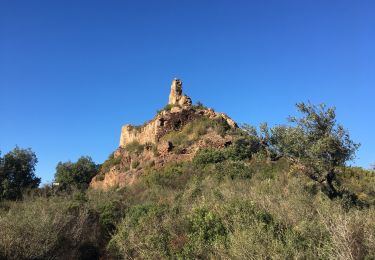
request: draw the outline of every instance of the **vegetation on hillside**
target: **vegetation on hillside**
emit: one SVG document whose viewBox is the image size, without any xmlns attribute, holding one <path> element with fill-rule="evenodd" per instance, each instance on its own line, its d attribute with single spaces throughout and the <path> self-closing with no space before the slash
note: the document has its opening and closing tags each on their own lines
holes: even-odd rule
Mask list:
<svg viewBox="0 0 375 260">
<path fill-rule="evenodd" d="M 149 167 L 136 184 L 120 189 L 115 187 L 107 192 L 73 188 L 55 193 L 52 187 L 43 187 L 25 195 L 22 202 L 18 202 L 4 199 L 0 201 L 0 229 L 2 233 L 0 237 L 0 258 L 15 259 L 43 259 L 47 258 L 96 259 L 103 257 L 114 259 L 375 259 L 375 171 L 346 166 L 346 162 L 354 157 L 358 145 L 351 140 L 347 131 L 336 123 L 334 109 L 308 104 L 299 104 L 301 118 L 291 118 L 289 125 L 270 128 L 263 124 L 258 132 L 254 127 L 246 126 L 241 130 L 224 129 L 226 134 L 234 135 L 232 144 L 222 149 L 205 149 L 198 152 L 192 161 L 170 163 L 159 169 Z M 196 133 L 205 134 L 204 129 L 225 127 L 218 122 L 200 120 L 189 124 L 179 131 L 172 132 L 165 137 L 182 147 L 189 145 Z M 119 163 L 112 155 L 101 167 L 110 167 Z M 127 149 L 136 153 L 142 148 L 139 144 L 131 144 Z"/>
<path fill-rule="evenodd" d="M 161 140 L 167 141 L 172 143 L 174 151 L 178 153 L 183 150 L 187 148 L 194 143 L 199 140 L 202 136 L 206 134 L 211 130 L 223 136 L 230 128 L 230 127 L 225 120 L 219 119 L 200 118 L 186 124 L 181 130 L 177 131 L 172 131 L 163 136 Z"/>
<path fill-rule="evenodd" d="M 74 163 L 70 161 L 66 162 L 59 162 L 56 167 L 55 182 L 57 182 L 61 189 L 75 188 L 80 189 L 87 189 L 89 184 L 91 180 L 98 172 L 99 166 L 94 163 L 91 157 L 86 156 L 82 156 Z"/>
<path fill-rule="evenodd" d="M 28 189 L 34 189 L 38 187 L 40 183 L 41 179 L 35 176 L 35 166 L 37 162 L 37 158 L 34 152 L 30 149 L 22 149 L 16 146 L 14 149 L 6 154 L 2 158 L 0 152 L 0 201 L 3 199 L 17 200 L 22 198 L 22 193 Z"/>
</svg>

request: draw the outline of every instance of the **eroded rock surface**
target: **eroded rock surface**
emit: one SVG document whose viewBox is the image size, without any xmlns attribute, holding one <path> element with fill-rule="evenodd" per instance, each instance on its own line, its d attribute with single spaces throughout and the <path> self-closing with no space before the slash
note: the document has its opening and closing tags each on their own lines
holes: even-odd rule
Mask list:
<svg viewBox="0 0 375 260">
<path fill-rule="evenodd" d="M 179 79 L 174 79 L 172 82 L 171 87 L 171 91 L 169 97 L 169 105 L 177 105 L 183 107 L 191 107 L 192 103 L 192 102 L 189 96 L 183 95 L 182 88 L 182 81 Z"/>
</svg>

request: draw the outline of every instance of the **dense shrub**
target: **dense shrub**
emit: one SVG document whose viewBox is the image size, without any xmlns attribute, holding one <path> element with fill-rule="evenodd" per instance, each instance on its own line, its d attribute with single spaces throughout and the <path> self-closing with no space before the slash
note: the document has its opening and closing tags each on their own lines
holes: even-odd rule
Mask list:
<svg viewBox="0 0 375 260">
<path fill-rule="evenodd" d="M 233 144 L 226 149 L 226 155 L 227 159 L 234 160 L 243 160 L 250 159 L 252 155 L 260 151 L 260 143 L 258 138 L 254 136 L 247 136 L 245 137 L 239 138 L 235 140 Z"/>
<path fill-rule="evenodd" d="M 185 125 L 181 130 L 177 131 L 173 131 L 163 136 L 163 140 L 171 142 L 173 145 L 175 150 L 179 148 L 181 150 L 187 147 L 193 143 L 198 140 L 204 135 L 211 131 L 221 135 L 225 135 L 225 134 L 230 128 L 230 127 L 225 120 L 219 119 L 200 118 L 190 122 Z"/>
<path fill-rule="evenodd" d="M 224 161 L 226 159 L 226 155 L 224 151 L 223 150 L 211 149 L 206 149 L 199 151 L 195 156 L 193 160 L 194 163 L 199 165 L 203 165 L 203 166 L 208 164 L 217 163 Z"/>
<path fill-rule="evenodd" d="M 37 188 L 40 183 L 40 178 L 35 176 L 35 166 L 38 160 L 34 152 L 30 149 L 22 149 L 17 147 L 2 157 L 0 152 L 0 200 L 5 199 L 11 199 L 13 200 L 22 198 L 22 193 L 27 189 L 33 189 Z"/>
<path fill-rule="evenodd" d="M 144 179 L 148 186 L 160 186 L 165 188 L 176 189 L 181 189 L 185 186 L 187 181 L 190 179 L 191 175 L 188 168 L 187 169 L 186 164 L 180 163 L 169 163 L 164 168 L 150 171 Z"/>
<path fill-rule="evenodd" d="M 98 172 L 99 166 L 94 163 L 91 157 L 86 156 L 82 156 L 75 162 L 68 161 L 63 163 L 59 162 L 56 167 L 55 182 L 59 183 L 62 189 L 71 188 L 86 189 L 92 179 Z"/>
<path fill-rule="evenodd" d="M 184 249 L 184 254 L 189 257 L 195 258 L 199 258 L 206 255 L 211 253 L 212 247 L 215 243 L 220 244 L 226 244 L 227 233 L 228 233 L 221 219 L 218 215 L 211 211 L 205 208 L 197 208 L 188 218 L 188 241 Z"/>
<path fill-rule="evenodd" d="M 215 170 L 214 172 L 216 176 L 220 179 L 221 179 L 225 176 L 227 176 L 231 178 L 232 179 L 238 178 L 243 179 L 250 179 L 253 175 L 255 171 L 252 167 L 243 162 L 235 161 L 226 161 L 215 165 Z"/>
<path fill-rule="evenodd" d="M 139 155 L 144 151 L 144 145 L 140 144 L 138 141 L 134 141 L 130 143 L 125 146 L 125 150 L 129 152 L 130 154 L 134 154 Z"/>
<path fill-rule="evenodd" d="M 165 218 L 168 211 L 168 206 L 161 204 L 147 203 L 132 207 L 127 213 L 125 217 L 119 226 L 117 232 L 112 238 L 108 246 L 108 248 L 112 255 L 123 258 L 159 259 L 169 258 L 170 254 L 169 244 L 170 242 L 170 234 L 165 226 L 166 218 Z"/>
<path fill-rule="evenodd" d="M 195 162 L 172 163 L 158 169 L 150 169 L 142 176 L 140 181 L 124 188 L 118 188 L 104 192 L 89 190 L 46 198 L 33 197 L 23 202 L 1 201 L 0 208 L 0 256 L 5 259 L 49 259 L 66 257 L 70 259 L 95 259 L 99 257 L 113 259 L 372 259 L 375 255 L 375 207 L 344 207 L 349 198 L 331 199 L 318 188 L 318 184 L 300 172 L 299 168 L 285 157 L 273 162 L 255 153 L 250 160 L 216 159 L 203 160 L 203 165 Z M 371 185 L 375 177 L 372 172 L 344 166 L 339 180 L 342 186 L 371 201 L 375 198 Z M 218 150 L 225 155 L 227 149 Z"/>
<path fill-rule="evenodd" d="M 75 259 L 88 257 L 88 254 L 93 255 L 99 255 L 100 231 L 99 227 L 96 223 L 96 216 L 90 209 L 80 202 L 68 197 L 60 197 L 47 200 L 43 198 L 39 198 L 31 201 L 27 200 L 23 203 L 13 203 L 10 209 L 5 213 L 1 214 L 0 221 L 0 228 L 1 232 L 0 241 L 0 255 L 7 259 L 37 259 L 66 258 Z"/>
</svg>

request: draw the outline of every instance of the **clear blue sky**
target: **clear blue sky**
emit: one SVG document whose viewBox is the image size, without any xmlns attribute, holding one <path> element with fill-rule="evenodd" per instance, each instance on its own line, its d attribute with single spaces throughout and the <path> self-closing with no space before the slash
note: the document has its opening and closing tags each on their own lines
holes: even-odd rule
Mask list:
<svg viewBox="0 0 375 260">
<path fill-rule="evenodd" d="M 140 124 L 154 116 L 156 111 L 167 103 L 171 80 L 175 77 L 183 78 L 185 92 L 195 101 L 199 100 L 216 110 L 226 112 L 240 123 L 258 124 L 266 120 L 271 125 L 287 122 L 285 117 L 295 113 L 294 104 L 299 101 L 323 102 L 337 107 L 338 119 L 350 132 L 354 140 L 362 144 L 354 164 L 368 168 L 375 160 L 375 101 L 375 0 L 333 1 L 249 1 L 204 1 L 130 1 L 60 0 L 33 1 L 0 0 L 0 149 L 3 155 L 15 146 L 30 147 L 35 151 L 39 160 L 37 173 L 45 183 L 52 180 L 57 162 L 77 159 L 80 155 L 90 155 L 99 164 L 118 146 L 121 126 L 125 123 Z"/>
</svg>

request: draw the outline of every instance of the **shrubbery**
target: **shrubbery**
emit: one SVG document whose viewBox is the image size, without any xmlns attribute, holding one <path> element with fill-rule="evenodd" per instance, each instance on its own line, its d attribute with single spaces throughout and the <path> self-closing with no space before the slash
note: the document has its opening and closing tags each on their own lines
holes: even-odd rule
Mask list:
<svg viewBox="0 0 375 260">
<path fill-rule="evenodd" d="M 0 229 L 5 236 L 0 236 L 0 256 L 12 259 L 61 257 L 69 255 L 72 259 L 83 257 L 84 252 L 90 253 L 93 260 L 100 256 L 118 258 L 167 259 L 203 259 L 222 258 L 229 259 L 268 258 L 275 259 L 298 258 L 340 258 L 351 254 L 358 259 L 374 257 L 375 215 L 373 205 L 368 208 L 344 207 L 346 202 L 340 198 L 331 200 L 318 189 L 313 189 L 314 182 L 306 176 L 298 173 L 286 159 L 271 161 L 254 156 L 249 162 L 226 160 L 202 167 L 190 162 L 169 164 L 158 170 L 151 169 L 142 181 L 124 189 L 97 192 L 89 190 L 68 195 L 59 195 L 47 198 L 39 197 L 30 198 L 21 203 L 17 202 L 3 202 L 0 206 Z M 366 179 L 358 169 L 353 169 L 340 176 L 345 187 L 361 187 L 361 183 L 372 181 L 375 177 L 367 173 Z M 375 198 L 370 187 L 355 191 L 366 194 L 369 198 Z"/>
<path fill-rule="evenodd" d="M 125 146 L 125 150 L 129 152 L 130 154 L 134 154 L 139 155 L 144 151 L 145 146 L 136 141 L 134 141 L 130 143 Z"/>
<path fill-rule="evenodd" d="M 190 145 L 198 140 L 204 135 L 211 131 L 224 136 L 226 132 L 230 130 L 230 127 L 225 120 L 218 119 L 201 118 L 188 123 L 179 131 L 173 131 L 163 136 L 163 140 L 171 142 L 173 145 L 175 150 L 181 151 L 182 149 L 186 148 Z"/>
<path fill-rule="evenodd" d="M 22 149 L 17 147 L 2 157 L 0 155 L 0 201 L 3 199 L 9 199 L 13 200 L 22 198 L 22 194 L 25 190 L 30 189 L 34 189 L 38 187 L 40 183 L 40 178 L 35 176 L 35 166 L 38 160 L 34 152 L 30 149 Z"/>
<path fill-rule="evenodd" d="M 226 148 L 222 149 L 204 149 L 198 152 L 194 157 L 193 162 L 200 165 L 204 165 L 217 163 L 221 162 L 225 160 L 238 161 L 242 161 L 251 159 L 252 155 L 260 151 L 260 144 L 259 140 L 255 137 L 247 137 L 245 138 L 237 138 L 231 145 Z"/>
<path fill-rule="evenodd" d="M 166 136 L 179 150 L 212 130 L 233 135 L 232 143 L 221 149 L 205 149 L 198 151 L 192 162 L 173 162 L 156 169 L 150 162 L 140 180 L 132 185 L 103 192 L 84 190 L 51 194 L 48 187 L 22 202 L 0 201 L 0 259 L 43 259 L 47 258 L 92 259 L 106 258 L 115 259 L 375 259 L 375 175 L 373 171 L 345 166 L 345 161 L 353 155 L 356 146 L 342 128 L 336 126 L 333 110 L 300 105 L 300 110 L 306 115 L 292 126 L 269 128 L 264 125 L 259 133 L 252 127 L 228 130 L 222 121 L 200 120 Z M 332 196 L 332 191 L 326 192 L 327 185 L 322 185 L 320 181 L 327 181 L 328 175 L 333 168 L 335 176 L 334 189 L 340 196 Z M 134 154 L 141 154 L 144 149 L 153 150 L 153 145 L 133 143 L 124 149 Z M 112 156 L 101 167 L 109 168 L 121 162 Z M 132 163 L 133 168 L 139 167 L 135 159 Z"/>
<path fill-rule="evenodd" d="M 55 178 L 55 182 L 59 183 L 61 189 L 72 189 L 70 188 L 86 189 L 94 176 L 98 173 L 99 166 L 94 163 L 91 157 L 86 156 L 82 156 L 75 162 L 59 162 L 56 168 Z"/>
<path fill-rule="evenodd" d="M 204 166 L 204 165 L 218 163 L 223 161 L 226 160 L 226 156 L 225 151 L 221 150 L 211 149 L 206 149 L 199 151 L 196 155 L 193 160 L 194 163 Z"/>
<path fill-rule="evenodd" d="M 14 203 L 8 211 L 1 214 L 0 221 L 0 229 L 2 234 L 0 237 L 0 256 L 6 259 L 35 259 L 58 258 L 64 257 L 72 259 L 85 258 L 99 255 L 100 229 L 96 221 L 96 215 L 90 209 L 80 202 L 68 197 L 57 197 L 52 199 L 48 199 L 40 198 L 31 200 L 27 200 L 22 203 Z"/>
</svg>

